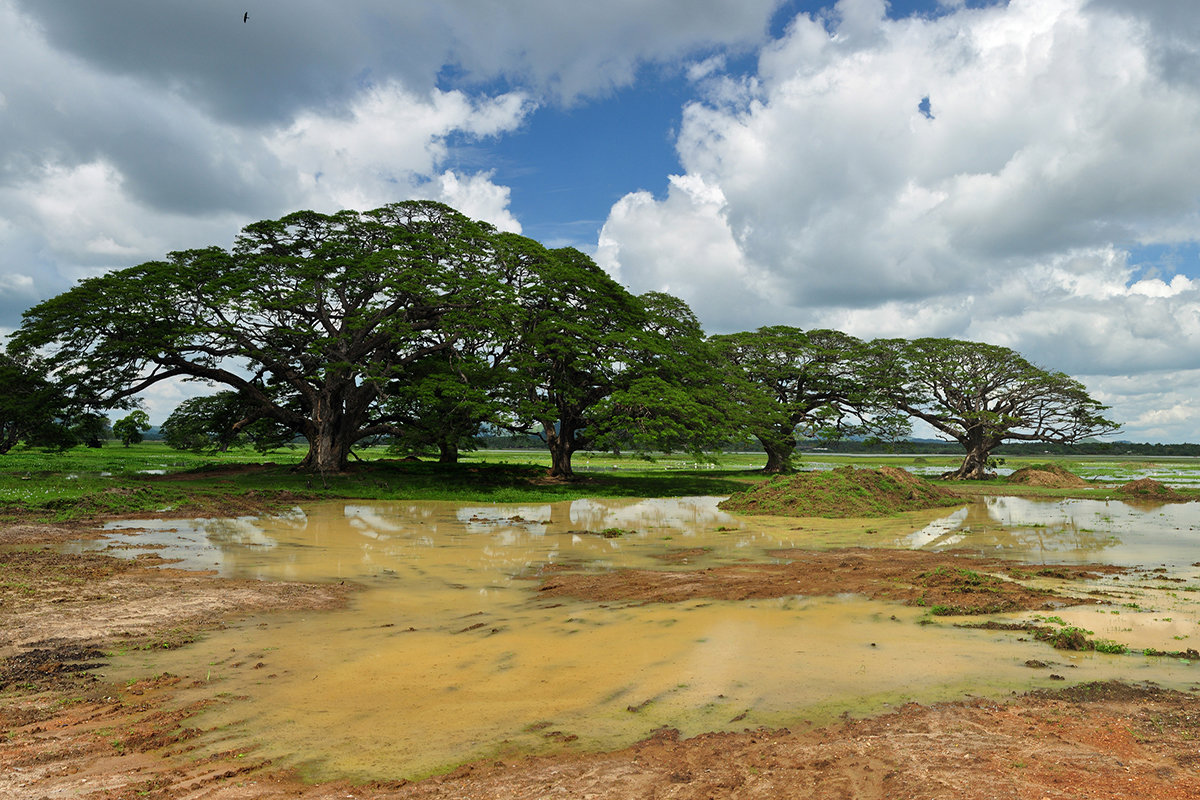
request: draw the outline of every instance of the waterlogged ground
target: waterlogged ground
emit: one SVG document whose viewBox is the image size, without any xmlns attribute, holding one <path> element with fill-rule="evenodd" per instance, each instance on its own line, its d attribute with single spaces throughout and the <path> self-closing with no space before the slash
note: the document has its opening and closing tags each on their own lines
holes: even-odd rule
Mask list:
<svg viewBox="0 0 1200 800">
<path fill-rule="evenodd" d="M 958 508 L 870 522 L 732 517 L 717 510 L 715 498 L 632 501 L 589 500 L 538 506 L 473 506 L 445 503 L 325 503 L 270 519 L 112 524 L 107 539 L 79 545 L 130 555 L 152 551 L 231 578 L 360 584 L 349 610 L 247 620 L 176 652 L 128 654 L 109 665 L 109 677 L 119 680 L 163 672 L 203 677 L 180 701 L 221 694 L 239 700 L 216 705 L 202 717 L 201 752 L 247 748 L 316 779 L 416 777 L 474 759 L 543 751 L 617 749 L 668 725 L 688 737 L 706 731 L 824 723 L 844 712 L 871 714 L 903 704 L 1018 692 L 1117 678 L 1191 690 L 1200 680 L 1200 666 L 1183 659 L 1056 650 L 1014 632 L 965 629 L 920 607 L 866 600 L 857 595 L 803 596 L 737 602 L 696 599 L 673 603 L 591 602 L 539 594 L 540 581 L 564 571 L 689 570 L 786 559 L 789 548 L 827 549 L 856 546 L 969 552 L 1036 564 L 1117 564 L 1135 569 L 1084 583 L 1034 578 L 1029 583 L 1102 603 L 988 617 L 1003 622 L 1036 619 L 1049 626 L 1074 625 L 1137 650 L 1186 651 L 1200 639 L 1200 510 L 1195 503 L 1139 508 L 1115 501 L 1033 500 L 1001 496 Z"/>
<path fill-rule="evenodd" d="M 1176 488 L 1200 488 L 1200 459 L 1184 457 L 1170 457 L 1158 459 L 1132 456 L 1124 458 L 1114 458 L 1098 456 L 1079 456 L 1068 461 L 1059 456 L 1046 456 L 1047 460 L 1057 463 L 1087 481 L 1120 484 L 1144 478 L 1152 478 L 1168 486 Z M 919 476 L 934 478 L 959 466 L 960 459 L 943 456 L 923 456 L 859 455 L 852 460 L 859 466 L 897 464 Z M 999 476 L 1008 476 L 1021 467 L 1036 463 L 1036 459 L 1026 456 L 1006 463 L 1002 457 L 993 471 Z M 805 455 L 803 469 L 833 469 L 845 465 L 845 461 L 823 461 L 820 454 Z"/>
</svg>

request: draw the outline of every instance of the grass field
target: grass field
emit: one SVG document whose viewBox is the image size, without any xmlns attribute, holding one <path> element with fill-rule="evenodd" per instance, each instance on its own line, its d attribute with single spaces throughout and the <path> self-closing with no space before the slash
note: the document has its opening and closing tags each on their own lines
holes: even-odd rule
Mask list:
<svg viewBox="0 0 1200 800">
<path fill-rule="evenodd" d="M 657 496 L 726 495 L 762 478 L 763 453 L 716 454 L 704 460 L 677 454 L 650 459 L 593 452 L 576 453 L 573 464 L 582 481 L 566 483 L 543 480 L 550 460 L 546 452 L 483 450 L 464 454 L 458 465 L 399 461 L 380 448 L 360 448 L 348 473 L 320 476 L 293 469 L 304 456 L 303 449 L 282 450 L 265 456 L 247 448 L 216 454 L 197 454 L 173 450 L 158 442 L 144 442 L 127 448 L 115 443 L 99 449 L 77 448 L 57 454 L 20 447 L 0 457 L 0 517 L 31 516 L 53 522 L 104 514 L 163 512 L 246 505 L 324 498 L 482 500 L 493 502 L 541 502 L 593 496 Z M 1003 466 L 1009 470 L 1049 460 L 1092 482 L 1116 483 L 1151 476 L 1200 496 L 1200 458 L 1156 459 L 1046 456 L 1008 459 Z M 798 463 L 799 469 L 825 469 L 848 465 L 864 467 L 885 464 L 905 468 L 931 479 L 959 463 L 954 456 L 860 456 L 806 453 Z M 1013 491 L 1003 480 L 953 484 L 955 489 L 969 493 L 999 494 Z M 1105 488 L 1079 490 L 1023 489 L 1023 493 L 1051 496 L 1103 496 Z"/>
</svg>

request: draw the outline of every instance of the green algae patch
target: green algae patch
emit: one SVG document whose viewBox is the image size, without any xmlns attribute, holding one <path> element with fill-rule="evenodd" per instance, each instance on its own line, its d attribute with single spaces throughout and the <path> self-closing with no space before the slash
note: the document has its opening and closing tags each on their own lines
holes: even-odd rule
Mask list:
<svg viewBox="0 0 1200 800">
<path fill-rule="evenodd" d="M 722 510 L 741 513 L 780 516 L 838 518 L 883 517 L 903 512 L 960 505 L 965 501 L 952 492 L 899 468 L 860 469 L 849 466 L 827 471 L 814 471 L 778 476 L 731 496 L 718 505 Z"/>
</svg>

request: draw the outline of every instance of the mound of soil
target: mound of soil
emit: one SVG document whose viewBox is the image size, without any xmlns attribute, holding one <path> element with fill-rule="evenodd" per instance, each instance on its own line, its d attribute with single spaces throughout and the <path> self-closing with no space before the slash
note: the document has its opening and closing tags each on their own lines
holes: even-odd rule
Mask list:
<svg viewBox="0 0 1200 800">
<path fill-rule="evenodd" d="M 960 497 L 902 469 L 891 467 L 876 469 L 862 469 L 849 466 L 827 471 L 812 471 L 776 477 L 733 495 L 719 505 L 723 510 L 752 514 L 766 514 L 780 516 L 838 518 L 872 517 L 889 516 L 900 512 L 958 505 L 963 502 Z"/>
<path fill-rule="evenodd" d="M 1082 488 L 1090 485 L 1085 480 L 1058 465 L 1052 464 L 1029 465 L 1010 474 L 1007 480 L 1010 483 L 1039 487 L 1056 488 Z"/>
<path fill-rule="evenodd" d="M 1118 492 L 1122 495 L 1138 499 L 1143 499 L 1165 501 L 1181 501 L 1185 499 L 1181 494 L 1174 489 L 1156 480 L 1149 478 L 1142 478 L 1125 484 L 1118 488 Z"/>
</svg>

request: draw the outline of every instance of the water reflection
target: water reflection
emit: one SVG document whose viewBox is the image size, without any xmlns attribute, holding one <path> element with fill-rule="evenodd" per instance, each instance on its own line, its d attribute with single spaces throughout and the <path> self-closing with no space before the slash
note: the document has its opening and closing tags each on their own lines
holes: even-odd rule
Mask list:
<svg viewBox="0 0 1200 800">
<path fill-rule="evenodd" d="M 1084 563 L 1095 561 L 1130 566 L 1149 564 L 1184 567 L 1200 560 L 1200 503 L 1138 505 L 1112 500 L 1088 500 L 1076 499 L 1044 500 L 1016 497 L 989 497 L 953 512 L 896 541 L 896 546 L 938 550 L 968 548 L 987 554 L 1039 563 Z"/>
<path fill-rule="evenodd" d="M 263 754 L 321 777 L 406 778 L 473 758 L 562 747 L 618 747 L 667 724 L 689 735 L 705 731 L 825 720 L 845 710 L 867 712 L 910 700 L 925 702 L 1054 685 L 1051 670 L 1077 681 L 1119 678 L 1185 686 L 1194 678 L 1190 666 L 1164 659 L 1055 651 L 1007 633 L 957 629 L 946 619 L 919 626 L 925 611 L 850 597 L 637 605 L 540 600 L 536 578 L 560 567 L 594 570 L 620 568 L 691 569 L 767 558 L 778 548 L 856 545 L 934 549 L 965 548 L 997 556 L 1052 562 L 1164 563 L 1163 579 L 1193 580 L 1200 557 L 1196 503 L 1147 511 L 1120 503 L 993 498 L 950 511 L 913 514 L 879 522 L 734 517 L 718 510 L 716 497 L 661 500 L 590 500 L 538 505 L 495 505 L 403 502 L 323 503 L 271 518 L 113 525 L 109 541 L 177 554 L 188 563 L 235 577 L 317 581 L 351 580 L 364 586 L 347 612 L 249 620 L 174 653 L 137 654 L 114 666 L 116 677 L 162 671 L 206 677 L 202 691 L 247 698 L 209 712 L 203 724 L 222 731 L 212 750 L 254 745 Z M 1111 606 L 1062 611 L 1063 616 L 1108 638 L 1160 649 L 1182 649 L 1200 619 L 1192 594 L 1122 584 Z M 1049 671 L 1032 671 L 1024 663 L 1034 658 L 1053 663 Z"/>
</svg>

